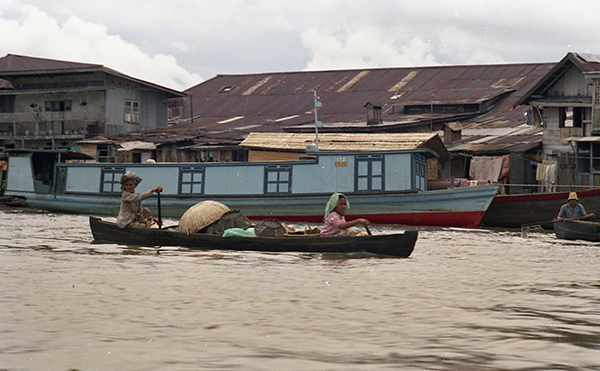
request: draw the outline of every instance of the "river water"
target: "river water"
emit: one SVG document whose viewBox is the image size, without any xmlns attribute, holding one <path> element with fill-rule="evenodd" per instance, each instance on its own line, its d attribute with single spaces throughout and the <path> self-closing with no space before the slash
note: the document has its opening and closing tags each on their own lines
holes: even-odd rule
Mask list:
<svg viewBox="0 0 600 371">
<path fill-rule="evenodd" d="M 87 217 L 5 209 L 0 210 L 0 370 L 294 370 L 600 370 L 600 246 L 592 243 L 559 241 L 550 233 L 530 233 L 526 240 L 517 231 L 422 230 L 411 258 L 401 259 L 361 254 L 324 254 L 197 251 L 175 248 L 137 248 L 108 244 L 93 244 Z M 387 230 L 372 228 L 382 234 Z"/>
</svg>

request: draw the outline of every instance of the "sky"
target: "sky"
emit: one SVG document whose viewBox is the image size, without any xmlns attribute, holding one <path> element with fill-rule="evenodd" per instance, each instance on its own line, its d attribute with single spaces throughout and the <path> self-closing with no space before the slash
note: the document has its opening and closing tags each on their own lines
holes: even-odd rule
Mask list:
<svg viewBox="0 0 600 371">
<path fill-rule="evenodd" d="M 569 52 L 600 54 L 600 23 L 597 18 L 600 13 L 600 0 L 499 0 L 495 1 L 475 0 L 352 0 L 177 0 L 100 0 L 96 1 L 52 0 L 0 0 L 0 57 L 9 54 L 100 64 L 137 78 L 178 90 L 185 90 L 219 74 L 239 74 L 292 71 L 505 63 L 558 62 Z"/>
</svg>

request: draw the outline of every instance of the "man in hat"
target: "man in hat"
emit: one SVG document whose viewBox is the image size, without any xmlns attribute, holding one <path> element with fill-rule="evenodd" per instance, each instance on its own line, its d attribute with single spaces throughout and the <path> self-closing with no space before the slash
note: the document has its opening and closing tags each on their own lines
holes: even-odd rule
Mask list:
<svg viewBox="0 0 600 371">
<path fill-rule="evenodd" d="M 153 218 L 150 217 L 150 210 L 141 206 L 141 201 L 148 198 L 154 193 L 158 193 L 163 191 L 163 188 L 159 186 L 146 192 L 139 194 L 134 193 L 136 188 L 142 180 L 138 175 L 131 171 L 127 171 L 121 178 L 120 181 L 123 191 L 121 205 L 119 214 L 117 218 L 117 224 L 120 228 L 124 228 L 129 225 L 137 227 L 150 227 Z"/>
<path fill-rule="evenodd" d="M 570 192 L 568 198 L 568 203 L 561 206 L 559 213 L 556 219 L 559 221 L 564 221 L 562 220 L 569 219 L 586 217 L 595 217 L 594 213 L 587 214 L 585 209 L 583 205 L 578 202 L 578 197 L 576 192 Z"/>
</svg>

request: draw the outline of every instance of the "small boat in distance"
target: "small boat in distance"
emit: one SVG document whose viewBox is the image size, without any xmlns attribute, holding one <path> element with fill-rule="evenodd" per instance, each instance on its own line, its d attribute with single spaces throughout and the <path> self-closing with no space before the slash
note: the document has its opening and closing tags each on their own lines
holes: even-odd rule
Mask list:
<svg viewBox="0 0 600 371">
<path fill-rule="evenodd" d="M 406 231 L 402 233 L 345 237 L 324 237 L 317 235 L 288 235 L 281 237 L 223 237 L 219 235 L 200 233 L 192 233 L 188 234 L 167 229 L 127 227 L 123 229 L 119 228 L 115 223 L 105 221 L 97 217 L 91 216 L 89 220 L 94 241 L 128 245 L 152 247 L 159 246 L 179 246 L 193 249 L 212 250 L 210 249 L 242 251 L 283 252 L 337 253 L 364 252 L 406 258 L 411 255 L 418 237 L 418 231 Z"/>
<path fill-rule="evenodd" d="M 600 223 L 580 220 L 566 220 L 568 221 L 554 222 L 553 225 L 556 238 L 570 240 L 582 240 L 594 242 L 600 242 Z"/>
<path fill-rule="evenodd" d="M 535 193 L 508 195 L 496 195 L 493 200 L 482 219 L 482 225 L 490 227 L 518 228 L 525 224 L 532 224 L 542 220 L 552 221 L 557 216 L 561 206 L 567 202 L 569 191 L 563 192 Z M 577 191 L 578 198 L 588 212 L 594 212 L 600 215 L 600 188 L 582 191 Z M 552 228 L 552 222 L 541 225 L 548 229 Z"/>
</svg>

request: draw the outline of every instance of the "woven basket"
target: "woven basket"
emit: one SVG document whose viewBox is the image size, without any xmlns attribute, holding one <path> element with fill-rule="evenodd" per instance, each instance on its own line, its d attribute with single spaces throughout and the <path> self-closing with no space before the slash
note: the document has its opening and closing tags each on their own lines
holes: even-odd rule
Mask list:
<svg viewBox="0 0 600 371">
<path fill-rule="evenodd" d="M 253 226 L 253 224 L 244 214 L 237 210 L 233 210 L 226 213 L 216 222 L 206 227 L 206 234 L 212 234 L 223 235 L 224 231 L 231 228 L 238 228 L 245 229 Z"/>
<path fill-rule="evenodd" d="M 231 210 L 227 206 L 219 202 L 210 200 L 206 200 L 198 203 L 187 210 L 180 219 L 179 224 L 179 231 L 187 234 L 194 233 L 202 229 L 218 220 L 226 213 Z"/>
<path fill-rule="evenodd" d="M 288 232 L 284 225 L 280 221 L 272 219 L 265 219 L 256 224 L 255 228 L 255 232 L 258 237 L 281 237 L 283 236 Z"/>
</svg>

